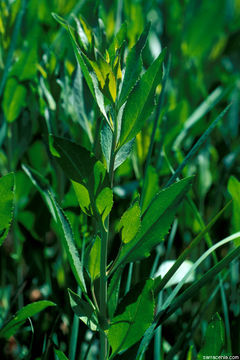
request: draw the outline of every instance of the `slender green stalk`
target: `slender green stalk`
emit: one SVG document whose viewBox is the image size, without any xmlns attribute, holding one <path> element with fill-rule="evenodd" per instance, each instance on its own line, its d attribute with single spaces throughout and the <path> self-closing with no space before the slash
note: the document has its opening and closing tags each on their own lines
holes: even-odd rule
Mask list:
<svg viewBox="0 0 240 360">
<path fill-rule="evenodd" d="M 101 324 L 104 328 L 107 317 L 107 278 L 106 274 L 107 262 L 107 250 L 109 231 L 109 221 L 107 221 L 107 231 L 102 230 L 101 246 L 100 271 L 100 314 Z M 107 356 L 108 349 L 107 338 L 104 332 L 105 331 L 100 331 L 100 358 L 101 360 L 105 360 Z"/>
<path fill-rule="evenodd" d="M 162 333 L 162 327 L 161 325 L 156 329 L 155 333 L 154 346 L 154 360 L 160 360 L 161 358 L 161 351 Z M 163 292 L 160 292 L 158 297 L 157 310 L 158 312 L 161 308 L 162 302 Z"/>
<path fill-rule="evenodd" d="M 71 335 L 70 342 L 69 356 L 69 360 L 75 360 L 76 356 L 77 344 L 79 329 L 79 324 L 80 320 L 78 316 L 74 313 L 74 317 L 73 322 Z M 82 266 L 84 263 L 85 243 L 85 237 L 83 236 L 82 250 L 81 253 L 81 260 Z M 78 295 L 81 295 L 81 290 L 79 286 L 77 291 Z"/>
<path fill-rule="evenodd" d="M 133 263 L 130 263 L 129 265 L 129 269 L 128 273 L 127 282 L 125 290 L 125 294 L 127 294 L 129 292 L 131 285 L 132 276 L 133 270 Z"/>
<path fill-rule="evenodd" d="M 109 215 L 105 222 L 105 227 L 101 225 L 101 243 L 100 266 L 100 307 L 99 305 L 100 315 L 99 313 L 101 324 L 104 330 L 107 325 L 107 266 L 107 252 L 109 236 Z M 115 152 L 117 137 L 117 126 L 115 126 L 115 130 L 113 133 L 109 170 L 109 175 L 111 189 L 113 187 L 114 172 Z M 108 348 L 107 337 L 102 329 L 100 332 L 100 359 L 103 360 L 107 359 Z"/>
</svg>

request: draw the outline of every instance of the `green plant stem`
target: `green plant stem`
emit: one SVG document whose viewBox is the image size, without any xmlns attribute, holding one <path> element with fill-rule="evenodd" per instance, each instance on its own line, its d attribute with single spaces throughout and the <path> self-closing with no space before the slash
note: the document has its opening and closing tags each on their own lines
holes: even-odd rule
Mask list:
<svg viewBox="0 0 240 360">
<path fill-rule="evenodd" d="M 160 360 L 161 358 L 161 350 L 162 332 L 162 327 L 161 325 L 155 330 L 154 347 L 154 359 L 156 360 Z M 157 309 L 157 311 L 159 311 L 161 307 L 162 303 L 162 300 L 163 292 L 160 292 L 158 296 Z"/>
<path fill-rule="evenodd" d="M 105 222 L 105 226 L 101 225 L 101 243 L 100 266 L 100 304 L 99 308 L 100 312 L 100 319 L 104 330 L 107 323 L 107 252 L 109 236 L 109 215 L 108 215 Z M 117 137 L 117 131 L 115 130 L 113 134 L 112 144 L 111 149 L 111 153 L 109 169 L 109 173 L 110 187 L 113 188 L 114 172 L 115 152 Z M 100 332 L 100 360 L 106 360 L 108 351 L 108 347 L 107 338 L 103 329 Z M 114 128 L 117 129 L 117 127 Z"/>
<path fill-rule="evenodd" d="M 69 360 L 75 360 L 76 356 L 77 344 L 79 329 L 79 322 L 80 322 L 79 318 L 75 313 L 74 316 L 73 322 L 71 335 L 70 342 L 69 356 Z M 85 246 L 85 236 L 83 236 L 82 248 L 81 253 L 81 261 L 82 265 L 84 264 Z M 80 297 L 82 292 L 79 285 L 78 288 L 77 292 Z"/>
<path fill-rule="evenodd" d="M 105 328 L 105 324 L 107 317 L 107 278 L 106 274 L 107 262 L 107 249 L 109 233 L 109 218 L 108 216 L 107 223 L 107 230 L 103 229 L 102 230 L 101 246 L 100 269 L 100 306 L 99 308 L 100 312 L 101 326 Z M 108 349 L 107 338 L 104 332 L 105 331 L 100 331 L 100 358 L 101 360 L 105 360 L 106 358 Z"/>
<path fill-rule="evenodd" d="M 131 285 L 132 276 L 133 270 L 133 265 L 132 261 L 129 265 L 129 269 L 128 273 L 127 282 L 125 290 L 125 295 L 129 292 Z"/>
</svg>

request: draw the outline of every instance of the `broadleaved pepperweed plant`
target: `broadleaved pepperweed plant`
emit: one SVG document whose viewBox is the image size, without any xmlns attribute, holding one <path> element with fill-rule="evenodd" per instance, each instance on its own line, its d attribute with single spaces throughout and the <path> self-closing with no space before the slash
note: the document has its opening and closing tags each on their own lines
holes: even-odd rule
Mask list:
<svg viewBox="0 0 240 360">
<path fill-rule="evenodd" d="M 220 159 L 216 149 L 218 140 L 225 137 L 224 120 L 236 119 L 239 82 L 230 55 L 222 55 L 222 78 L 204 81 L 204 64 L 216 60 L 228 41 L 220 34 L 224 26 L 216 21 L 216 32 L 206 30 L 218 11 L 218 4 L 207 5 L 205 0 L 199 9 L 193 0 L 182 6 L 175 1 L 157 2 L 151 6 L 142 1 L 117 1 L 114 6 L 87 1 L 79 2 L 69 16 L 60 16 L 57 12 L 45 13 L 49 9 L 43 0 L 39 2 L 39 25 L 33 26 L 34 2 L 19 1 L 20 7 L 13 10 L 7 2 L 2 2 L 3 13 L 0 17 L 0 32 L 3 37 L 0 64 L 2 75 L 0 94 L 2 100 L 0 142 L 3 146 L 1 154 L 0 203 L 0 243 L 6 251 L 1 254 L 3 272 L 7 266 L 6 258 L 9 254 L 17 269 L 14 300 L 12 294 L 13 268 L 1 284 L 2 309 L 0 323 L 0 334 L 4 359 L 9 351 L 12 359 L 101 359 L 201 359 L 208 355 L 221 356 L 234 354 L 238 346 L 232 342 L 231 330 L 239 327 L 239 289 L 238 258 L 240 254 L 239 240 L 240 184 L 235 176 L 230 176 L 239 151 L 239 145 L 229 142 L 237 128 L 237 119 L 225 128 L 228 137 L 224 146 L 232 149 L 223 159 L 224 168 L 217 170 Z M 46 16 L 53 48 L 38 48 L 39 28 Z M 34 35 L 26 38 L 18 59 L 14 61 L 17 43 L 17 33 L 21 27 L 30 28 L 32 23 Z M 36 331 L 30 318 L 36 315 L 43 320 L 41 334 L 41 353 L 34 353 Z M 174 16 L 180 22 L 183 6 L 188 12 L 183 38 L 172 33 L 179 30 L 174 23 Z M 166 22 L 166 34 L 175 41 L 158 41 L 158 17 Z M 8 21 L 7 12 L 16 16 L 10 45 L 6 34 Z M 31 335 L 31 346 L 24 345 L 27 335 L 16 341 L 21 326 Z M 227 229 L 217 228 L 220 221 L 230 225 Z M 15 344 L 17 358 L 10 349 L 10 340 Z M 17 301 L 16 315 L 9 316 Z M 192 78 L 185 79 L 189 71 Z M 178 56 L 185 59 L 182 64 Z"/>
</svg>

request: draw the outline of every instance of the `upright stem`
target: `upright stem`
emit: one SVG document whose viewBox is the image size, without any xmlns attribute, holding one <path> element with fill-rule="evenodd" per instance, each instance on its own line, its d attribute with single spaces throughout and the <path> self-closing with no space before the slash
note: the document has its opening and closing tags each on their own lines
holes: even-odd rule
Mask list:
<svg viewBox="0 0 240 360">
<path fill-rule="evenodd" d="M 107 320 L 107 278 L 106 274 L 107 262 L 107 249 L 109 233 L 109 216 L 106 222 L 107 222 L 107 230 L 103 229 L 102 230 L 101 243 L 101 247 L 100 270 L 100 304 L 99 311 L 100 309 L 101 326 L 105 328 L 105 323 Z M 105 360 L 107 358 L 108 346 L 107 342 L 107 338 L 103 330 L 101 330 L 100 333 L 100 358 L 101 360 Z"/>
<path fill-rule="evenodd" d="M 101 325 L 104 329 L 107 324 L 107 252 L 109 236 L 109 215 L 108 215 L 105 222 L 105 226 L 101 225 L 101 240 L 100 275 L 100 307 L 99 305 Z M 116 129 L 113 134 L 111 149 L 111 155 L 110 160 L 109 171 L 110 187 L 113 188 L 114 171 L 115 151 L 117 135 Z M 100 360 L 107 360 L 108 348 L 107 337 L 102 329 L 100 332 Z M 117 129 L 117 126 L 114 127 Z"/>
</svg>

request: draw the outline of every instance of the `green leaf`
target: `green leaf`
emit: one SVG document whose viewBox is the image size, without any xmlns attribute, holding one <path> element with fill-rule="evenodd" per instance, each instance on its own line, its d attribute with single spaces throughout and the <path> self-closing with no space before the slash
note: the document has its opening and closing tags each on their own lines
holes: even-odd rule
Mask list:
<svg viewBox="0 0 240 360">
<path fill-rule="evenodd" d="M 25 101 L 27 92 L 25 87 L 23 85 L 19 84 L 17 80 L 14 78 L 10 78 L 7 82 L 6 87 L 4 93 L 2 106 L 6 120 L 10 123 L 15 121 L 19 115 L 22 109 L 25 105 Z"/>
<path fill-rule="evenodd" d="M 99 236 L 96 236 L 96 238 L 92 247 L 91 248 L 89 255 L 88 268 L 91 278 L 92 282 L 93 281 L 99 276 L 100 272 L 100 258 L 101 244 L 101 240 Z"/>
<path fill-rule="evenodd" d="M 15 174 L 11 173 L 0 178 L 0 247 L 7 236 L 13 217 L 14 195 L 14 175 Z"/>
<path fill-rule="evenodd" d="M 110 319 L 112 318 L 116 310 L 119 300 L 119 293 L 120 289 L 121 279 L 123 268 L 124 267 L 119 267 L 114 273 L 110 282 L 108 289 L 108 312 Z"/>
<path fill-rule="evenodd" d="M 228 190 L 231 195 L 233 199 L 233 212 L 232 223 L 233 231 L 240 231 L 240 182 L 233 176 L 231 176 L 228 182 Z M 234 243 L 237 247 L 238 246 L 240 245 L 240 240 L 238 239 L 239 240 L 235 240 Z"/>
<path fill-rule="evenodd" d="M 117 310 L 117 315 L 112 320 L 107 336 L 113 352 L 114 354 L 127 349 L 136 343 L 142 336 L 147 329 L 151 324 L 153 320 L 154 310 L 154 299 L 152 290 L 153 280 L 150 279 L 146 281 L 145 285 L 139 284 L 128 293 L 124 297 Z"/>
<path fill-rule="evenodd" d="M 225 343 L 225 334 L 223 321 L 218 313 L 216 313 L 213 317 L 212 321 L 208 325 L 204 339 L 204 344 L 201 349 L 198 355 L 197 359 L 203 359 L 204 356 L 208 356 L 210 354 L 217 356 L 221 355 L 221 352 Z"/>
<path fill-rule="evenodd" d="M 100 53 L 97 53 L 98 57 L 98 61 L 97 62 L 89 59 L 89 63 L 90 63 L 99 82 L 102 92 L 107 96 L 109 100 L 113 100 L 113 102 L 115 102 L 117 93 L 117 86 L 116 79 L 113 72 L 111 65 L 104 59 Z"/>
<path fill-rule="evenodd" d="M 123 243 L 128 243 L 135 237 L 139 230 L 141 226 L 141 212 L 140 208 L 139 203 L 138 201 L 135 201 L 133 205 L 128 209 L 125 212 L 121 218 L 121 219 L 118 226 L 118 231 L 121 231 L 121 235 Z"/>
<path fill-rule="evenodd" d="M 142 128 L 145 123 L 148 116 L 152 113 L 154 106 L 154 99 L 155 91 L 157 86 L 160 82 L 162 78 L 162 65 L 165 55 L 166 51 L 162 51 L 155 61 L 154 61 L 143 75 L 131 93 L 125 106 L 123 113 L 122 121 L 121 126 L 120 145 L 122 145 L 130 140 L 135 137 Z"/>
<path fill-rule="evenodd" d="M 87 64 L 87 58 L 81 50 L 77 43 L 73 30 L 69 25 L 68 28 L 68 29 L 72 43 L 75 55 L 78 62 L 80 66 L 83 73 L 83 75 L 92 94 L 95 100 L 95 95 L 93 83 L 91 78 Z"/>
<path fill-rule="evenodd" d="M 121 264 L 136 261 L 148 256 L 151 250 L 162 241 L 164 237 L 168 232 L 177 210 L 180 203 L 190 188 L 193 178 L 188 177 L 159 192 L 152 201 L 148 208 L 144 213 L 142 217 L 142 224 L 140 232 L 137 234 L 133 240 L 123 246 L 118 259 L 116 263 L 115 268 Z"/>
<path fill-rule="evenodd" d="M 134 46 L 130 51 L 127 57 L 126 62 L 126 68 L 122 86 L 120 96 L 118 102 L 118 108 L 120 108 L 126 100 L 129 94 L 133 88 L 137 81 L 141 73 L 142 69 L 142 58 L 141 54 L 144 47 L 145 46 L 149 31 L 150 27 L 150 23 L 148 23 L 136 44 Z"/>
<path fill-rule="evenodd" d="M 61 351 L 56 349 L 54 349 L 55 355 L 56 355 L 58 360 L 68 360 L 68 359 L 65 354 Z"/>
<path fill-rule="evenodd" d="M 117 152 L 116 155 L 114 165 L 114 170 L 115 170 L 127 159 L 130 154 L 132 150 L 135 139 L 134 137 L 133 139 L 128 142 L 122 146 L 120 148 Z"/>
<path fill-rule="evenodd" d="M 142 195 L 143 199 L 142 212 L 144 212 L 147 208 L 151 202 L 152 200 L 159 190 L 158 180 L 159 181 L 157 170 L 154 167 L 150 166 L 148 166 L 145 183 L 144 192 Z"/>
<path fill-rule="evenodd" d="M 91 76 L 94 91 L 95 97 L 95 99 L 100 110 L 104 117 L 111 129 L 112 129 L 112 125 L 109 120 L 105 109 L 104 101 L 104 97 L 102 92 L 99 87 L 98 80 L 95 74 L 94 73 L 90 73 L 90 78 Z"/>
<path fill-rule="evenodd" d="M 27 45 L 27 46 L 23 47 L 22 53 L 19 59 L 14 65 L 12 68 L 10 75 L 12 77 L 16 77 L 21 81 L 31 80 L 34 79 L 37 73 L 37 43 L 32 41 L 32 42 Z"/>
<path fill-rule="evenodd" d="M 92 331 L 96 331 L 98 327 L 98 323 L 94 308 L 94 307 L 89 304 L 89 303 L 85 301 L 78 295 L 71 290 L 69 288 L 68 291 L 70 299 L 70 303 L 72 308 L 74 312 Z"/>
<path fill-rule="evenodd" d="M 78 202 L 83 212 L 88 215 L 92 215 L 91 208 L 91 203 L 89 193 L 86 187 L 76 182 L 72 181 L 73 187 L 78 200 Z"/>
<path fill-rule="evenodd" d="M 109 181 L 105 168 L 101 162 L 95 158 L 96 157 L 83 147 L 72 142 L 66 139 L 53 136 L 49 136 L 52 142 L 51 149 L 53 155 L 62 168 L 65 174 L 73 181 L 73 185 L 81 207 L 85 213 L 90 214 L 97 212 L 101 217 L 103 223 L 111 210 L 113 203 L 113 199 L 112 190 L 108 187 Z"/>
<path fill-rule="evenodd" d="M 69 26 L 69 32 L 74 50 L 75 55 L 83 73 L 84 77 L 93 96 L 100 110 L 108 124 L 109 124 L 110 128 L 112 128 L 112 124 L 110 122 L 106 113 L 105 107 L 104 104 L 104 97 L 99 87 L 98 80 L 96 74 L 90 71 L 90 61 L 88 58 L 82 51 L 78 45 L 74 35 L 73 31 Z"/>
<path fill-rule="evenodd" d="M 74 114 L 77 120 L 82 127 L 86 132 L 88 135 L 90 142 L 93 143 L 93 140 L 91 131 L 91 127 L 86 115 L 84 105 L 83 85 L 82 80 L 82 75 L 79 64 L 77 67 L 76 71 L 74 75 L 73 86 L 73 108 Z"/>
<path fill-rule="evenodd" d="M 57 14 L 53 12 L 51 13 L 54 19 L 67 30 L 68 30 L 68 26 L 69 26 L 68 22 L 63 18 Z"/>
<path fill-rule="evenodd" d="M 83 274 L 83 270 L 82 265 L 79 258 L 79 254 L 75 244 L 75 242 L 71 226 L 69 221 L 63 211 L 58 204 L 55 198 L 52 193 L 52 192 L 49 191 L 49 195 L 55 210 L 57 214 L 58 222 L 61 226 L 64 235 L 63 238 L 63 244 L 73 273 L 77 281 L 83 292 L 86 292 L 86 287 Z"/>
<path fill-rule="evenodd" d="M 118 32 L 114 38 L 108 50 L 109 55 L 111 60 L 113 60 L 115 57 L 116 53 L 116 49 L 119 49 L 123 43 L 127 36 L 127 24 L 125 21 L 121 26 Z"/>
<path fill-rule="evenodd" d="M 56 306 L 56 304 L 50 301 L 43 300 L 41 301 L 35 302 L 25 306 L 17 312 L 13 319 L 8 322 L 0 331 L 0 335 L 1 339 L 2 337 L 7 339 L 9 338 L 16 333 L 19 328 L 23 325 L 28 318 L 33 316 L 43 310 L 47 307 L 52 306 Z"/>
<path fill-rule="evenodd" d="M 112 142 L 113 134 L 109 125 L 105 123 L 102 128 L 100 135 L 100 139 L 102 151 L 105 159 L 106 161 L 108 171 L 109 171 L 110 161 L 111 150 L 112 146 Z"/>
<path fill-rule="evenodd" d="M 105 124 L 102 129 L 100 134 L 101 144 L 102 151 L 106 161 L 107 165 L 107 169 L 109 170 L 110 162 L 110 157 L 111 153 L 112 143 L 113 134 L 108 124 Z M 134 138 L 127 143 L 120 147 L 116 153 L 114 163 L 114 170 L 116 170 L 127 158 L 130 154 L 135 140 Z"/>
<path fill-rule="evenodd" d="M 111 189 L 108 187 L 103 188 L 96 198 L 96 207 L 102 219 L 103 225 L 105 222 L 105 221 L 111 210 L 113 205 L 113 193 Z"/>
<path fill-rule="evenodd" d="M 64 248 L 67 254 L 68 260 L 72 270 L 78 284 L 81 288 L 83 292 L 86 292 L 86 287 L 83 275 L 83 270 L 82 265 L 80 261 L 78 251 L 75 242 L 71 226 L 64 212 L 58 204 L 48 183 L 39 173 L 29 167 L 22 165 L 23 169 L 30 179 L 35 187 L 39 190 L 56 222 L 58 223 L 61 230 L 63 234 L 62 240 Z"/>
</svg>

